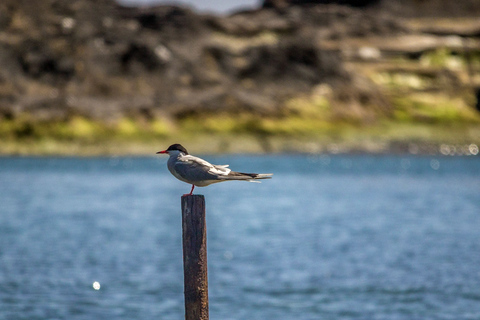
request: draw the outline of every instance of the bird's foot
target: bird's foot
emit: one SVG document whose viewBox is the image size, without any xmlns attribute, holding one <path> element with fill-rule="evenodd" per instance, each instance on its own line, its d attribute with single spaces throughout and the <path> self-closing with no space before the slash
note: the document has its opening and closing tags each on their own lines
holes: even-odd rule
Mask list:
<svg viewBox="0 0 480 320">
<path fill-rule="evenodd" d="M 192 186 L 191 190 L 189 194 L 184 194 L 183 196 L 193 195 L 192 194 L 195 187 L 195 185 L 192 185 Z"/>
</svg>

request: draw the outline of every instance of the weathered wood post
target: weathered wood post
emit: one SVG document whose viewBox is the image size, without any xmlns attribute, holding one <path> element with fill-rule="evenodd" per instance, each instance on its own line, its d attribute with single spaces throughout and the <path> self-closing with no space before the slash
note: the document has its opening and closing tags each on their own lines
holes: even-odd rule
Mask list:
<svg viewBox="0 0 480 320">
<path fill-rule="evenodd" d="M 208 284 L 207 261 L 205 199 L 203 195 L 184 195 L 182 198 L 182 223 L 183 245 L 184 281 L 185 315 L 185 320 L 209 320 L 208 301 Z"/>
</svg>

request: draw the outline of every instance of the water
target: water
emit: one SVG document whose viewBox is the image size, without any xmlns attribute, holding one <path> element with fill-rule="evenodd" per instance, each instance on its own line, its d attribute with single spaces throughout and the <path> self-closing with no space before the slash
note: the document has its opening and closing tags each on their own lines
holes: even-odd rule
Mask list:
<svg viewBox="0 0 480 320">
<path fill-rule="evenodd" d="M 261 184 L 233 182 L 195 189 L 206 196 L 207 208 L 210 311 L 210 319 L 410 319 L 480 319 L 480 160 L 475 157 L 298 156 L 226 157 L 207 157 L 214 163 L 229 163 L 233 168 L 246 171 L 273 172 L 275 177 Z M 182 319 L 184 315 L 180 196 L 190 190 L 189 186 L 174 179 L 166 170 L 166 157 L 147 158 L 0 158 L 0 319 Z M 100 284 L 99 290 L 94 289 L 94 282 Z"/>
</svg>

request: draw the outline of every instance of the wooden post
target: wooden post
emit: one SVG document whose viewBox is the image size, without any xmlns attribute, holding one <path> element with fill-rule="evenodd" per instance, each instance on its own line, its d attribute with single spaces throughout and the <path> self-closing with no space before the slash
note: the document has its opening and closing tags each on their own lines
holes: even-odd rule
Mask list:
<svg viewBox="0 0 480 320">
<path fill-rule="evenodd" d="M 208 284 L 207 261 L 206 231 L 205 208 L 205 200 L 203 195 L 184 195 L 182 198 L 182 217 L 183 251 L 184 275 L 185 316 L 185 320 L 209 320 L 208 301 Z"/>
</svg>

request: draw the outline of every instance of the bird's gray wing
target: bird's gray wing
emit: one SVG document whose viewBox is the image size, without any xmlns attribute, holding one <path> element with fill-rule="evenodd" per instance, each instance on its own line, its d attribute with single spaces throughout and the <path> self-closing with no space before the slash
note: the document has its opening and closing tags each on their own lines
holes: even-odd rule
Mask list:
<svg viewBox="0 0 480 320">
<path fill-rule="evenodd" d="M 231 170 L 227 168 L 229 165 L 213 165 L 206 161 L 200 158 L 190 155 L 186 155 L 179 158 L 179 160 L 175 165 L 175 169 L 179 175 L 186 179 L 190 181 L 218 180 L 218 176 L 227 175 Z"/>
</svg>

